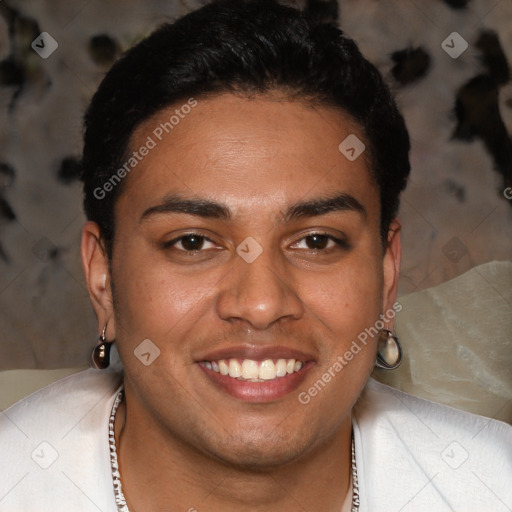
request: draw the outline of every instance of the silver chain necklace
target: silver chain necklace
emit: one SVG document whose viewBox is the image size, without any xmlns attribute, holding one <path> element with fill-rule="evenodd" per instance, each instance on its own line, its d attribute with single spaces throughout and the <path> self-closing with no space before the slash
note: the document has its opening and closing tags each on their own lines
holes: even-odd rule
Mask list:
<svg viewBox="0 0 512 512">
<path fill-rule="evenodd" d="M 111 466 L 114 494 L 118 512 L 130 512 L 123 494 L 116 447 L 114 426 L 115 422 L 115 416 L 118 408 L 123 398 L 123 389 L 117 395 L 114 401 L 109 420 L 109 442 Z M 358 512 L 360 503 L 356 462 L 355 453 L 355 445 L 353 436 L 352 435 L 351 452 L 352 486 L 352 503 L 351 512 Z"/>
</svg>

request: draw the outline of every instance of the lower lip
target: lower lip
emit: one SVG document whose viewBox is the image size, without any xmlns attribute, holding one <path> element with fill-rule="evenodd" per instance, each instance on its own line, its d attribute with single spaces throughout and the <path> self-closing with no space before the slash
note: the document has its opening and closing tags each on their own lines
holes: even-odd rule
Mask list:
<svg viewBox="0 0 512 512">
<path fill-rule="evenodd" d="M 309 371 L 314 365 L 314 361 L 308 361 L 300 371 L 265 382 L 256 382 L 244 381 L 224 375 L 209 369 L 201 364 L 197 364 L 205 374 L 215 385 L 228 394 L 234 397 L 248 402 L 259 403 L 271 402 L 279 399 L 291 393 L 297 389 L 303 381 Z"/>
</svg>

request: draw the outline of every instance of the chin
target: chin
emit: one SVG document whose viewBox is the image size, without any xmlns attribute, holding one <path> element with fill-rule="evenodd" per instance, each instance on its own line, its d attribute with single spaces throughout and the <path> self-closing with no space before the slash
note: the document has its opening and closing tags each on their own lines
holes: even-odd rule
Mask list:
<svg viewBox="0 0 512 512">
<path fill-rule="evenodd" d="M 216 446 L 210 454 L 224 464 L 249 471 L 264 471 L 290 464 L 295 462 L 306 455 L 313 447 L 313 440 L 309 443 L 302 434 L 293 439 L 290 435 L 265 432 L 257 433 L 237 432 L 226 438 L 222 446 Z"/>
</svg>

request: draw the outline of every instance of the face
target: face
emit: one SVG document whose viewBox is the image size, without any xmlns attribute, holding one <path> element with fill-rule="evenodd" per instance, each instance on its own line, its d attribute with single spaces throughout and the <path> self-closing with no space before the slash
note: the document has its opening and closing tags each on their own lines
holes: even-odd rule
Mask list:
<svg viewBox="0 0 512 512">
<path fill-rule="evenodd" d="M 266 96 L 249 99 L 227 94 L 199 100 L 168 134 L 160 128 L 180 105 L 162 111 L 139 127 L 131 141 L 132 151 L 144 146 L 151 137 L 155 144 L 125 179 L 115 210 L 116 227 L 111 272 L 97 242 L 98 230 L 90 222 L 84 230 L 83 255 L 88 283 L 101 326 L 109 318 L 108 339 L 115 338 L 125 369 L 127 407 L 176 440 L 208 456 L 238 466 L 268 466 L 297 460 L 333 439 L 350 421 L 350 411 L 374 365 L 377 339 L 371 340 L 342 367 L 334 366 L 366 327 L 372 326 L 395 299 L 399 254 L 398 228 L 391 234 L 389 248 L 383 251 L 380 236 L 379 192 L 371 178 L 365 153 L 351 162 L 337 148 L 350 133 L 364 140 L 360 127 L 348 117 L 332 109 Z M 304 394 L 322 377 L 324 384 L 307 401 Z M 134 354 L 145 339 L 144 351 L 143 362 Z"/>
</svg>

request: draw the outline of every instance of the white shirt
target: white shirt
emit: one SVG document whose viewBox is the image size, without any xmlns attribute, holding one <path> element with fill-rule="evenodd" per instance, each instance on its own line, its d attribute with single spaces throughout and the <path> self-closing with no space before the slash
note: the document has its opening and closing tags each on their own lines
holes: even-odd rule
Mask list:
<svg viewBox="0 0 512 512">
<path fill-rule="evenodd" d="M 370 379 L 354 411 L 353 422 L 361 512 L 510 512 L 512 508 L 512 427 L 504 423 L 416 398 Z M 111 474 L 108 438 L 108 422 L 114 398 L 122 384 L 122 375 L 111 371 L 86 370 L 57 382 L 20 401 L 0 415 L 0 512 L 116 512 Z"/>
</svg>

